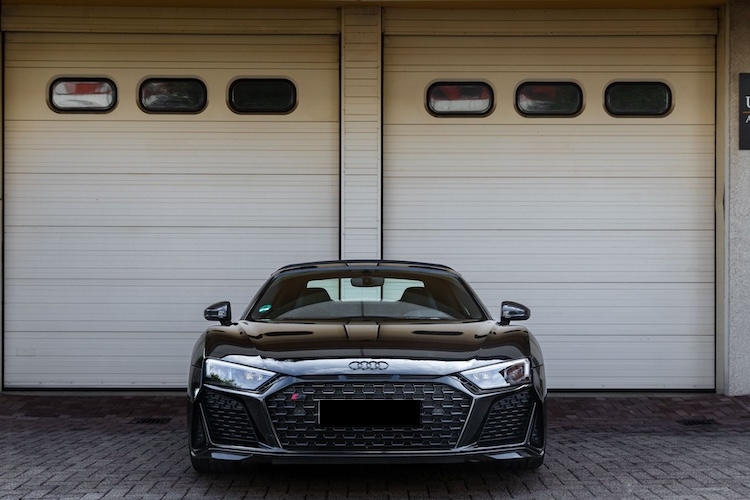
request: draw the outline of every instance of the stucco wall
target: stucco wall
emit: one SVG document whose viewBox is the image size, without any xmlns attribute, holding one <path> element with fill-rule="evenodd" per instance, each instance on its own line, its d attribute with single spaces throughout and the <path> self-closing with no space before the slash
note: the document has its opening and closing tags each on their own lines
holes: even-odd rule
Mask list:
<svg viewBox="0 0 750 500">
<path fill-rule="evenodd" d="M 750 1 L 732 1 L 727 7 L 729 24 L 728 35 L 728 125 L 727 158 L 728 162 L 727 189 L 725 204 L 726 214 L 727 245 L 726 304 L 727 310 L 726 367 L 727 375 L 725 392 L 731 395 L 750 394 L 750 151 L 739 151 L 739 121 L 737 117 L 739 106 L 739 73 L 750 73 Z"/>
</svg>

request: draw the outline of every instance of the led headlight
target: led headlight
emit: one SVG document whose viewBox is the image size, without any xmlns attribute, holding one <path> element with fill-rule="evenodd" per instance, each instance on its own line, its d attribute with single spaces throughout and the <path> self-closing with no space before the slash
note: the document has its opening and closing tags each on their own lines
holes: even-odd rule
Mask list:
<svg viewBox="0 0 750 500">
<path fill-rule="evenodd" d="M 511 361 L 494 364 L 461 372 L 462 376 L 481 389 L 485 390 L 508 387 L 522 384 L 530 382 L 530 363 L 528 359 L 520 359 Z"/>
<path fill-rule="evenodd" d="M 204 376 L 204 383 L 233 389 L 256 390 L 276 375 L 275 373 L 260 369 L 208 358 L 205 363 Z"/>
</svg>

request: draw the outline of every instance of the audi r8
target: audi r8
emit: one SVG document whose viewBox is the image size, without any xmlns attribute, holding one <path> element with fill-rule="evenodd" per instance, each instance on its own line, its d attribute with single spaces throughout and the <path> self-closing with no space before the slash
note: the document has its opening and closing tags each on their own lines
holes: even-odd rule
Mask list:
<svg viewBox="0 0 750 500">
<path fill-rule="evenodd" d="M 326 261 L 285 266 L 273 273 L 239 317 L 233 318 L 229 301 L 215 303 L 203 311 L 206 319 L 216 322 L 199 337 L 192 354 L 188 392 L 189 453 L 193 467 L 200 472 L 235 471 L 242 463 L 390 463 L 492 461 L 520 468 L 537 468 L 544 462 L 546 435 L 544 360 L 538 343 L 526 327 L 511 322 L 530 318 L 530 310 L 517 302 L 503 302 L 496 320 L 457 271 L 442 265 L 396 261 Z"/>
</svg>

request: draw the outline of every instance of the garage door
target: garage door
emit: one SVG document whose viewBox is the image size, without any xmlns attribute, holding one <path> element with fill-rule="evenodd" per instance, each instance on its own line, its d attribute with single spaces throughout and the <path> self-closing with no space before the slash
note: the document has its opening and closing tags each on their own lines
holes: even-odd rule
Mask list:
<svg viewBox="0 0 750 500">
<path fill-rule="evenodd" d="M 5 152 L 5 385 L 9 387 L 184 387 L 191 346 L 207 324 L 202 318 L 202 308 L 217 300 L 232 300 L 238 315 L 271 270 L 292 261 L 338 257 L 339 125 L 338 36 L 183 36 L 56 34 L 10 34 L 6 37 Z M 109 103 L 99 113 L 79 108 L 75 100 L 77 91 L 90 101 L 102 98 Z M 185 106 L 182 92 L 199 94 L 205 89 L 204 99 Z M 93 82 L 105 91 L 85 90 Z M 268 103 L 252 95 L 270 96 Z"/>
<path fill-rule="evenodd" d="M 384 256 L 391 258 L 439 261 L 455 267 L 472 283 L 495 314 L 502 300 L 519 300 L 532 308 L 530 326 L 542 342 L 552 388 L 705 389 L 714 388 L 714 37 L 706 36 L 467 37 L 387 36 L 384 42 Z M 661 97 L 658 103 L 635 103 L 638 88 Z M 556 101 L 563 94 L 578 102 Z"/>
</svg>

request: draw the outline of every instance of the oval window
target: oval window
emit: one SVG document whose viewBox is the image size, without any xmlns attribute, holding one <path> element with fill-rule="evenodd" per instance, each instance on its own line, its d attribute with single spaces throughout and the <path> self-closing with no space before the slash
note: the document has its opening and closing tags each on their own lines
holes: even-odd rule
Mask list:
<svg viewBox="0 0 750 500">
<path fill-rule="evenodd" d="M 240 79 L 233 82 L 229 89 L 229 106 L 235 113 L 272 113 L 285 114 L 291 112 L 296 106 L 297 102 L 296 87 L 292 82 L 286 79 Z"/>
<path fill-rule="evenodd" d="M 139 98 L 140 105 L 144 111 L 156 113 L 197 113 L 203 110 L 207 103 L 207 90 L 205 84 L 200 80 L 193 78 L 151 78 L 146 80 L 140 85 Z"/>
<path fill-rule="evenodd" d="M 494 92 L 489 84 L 482 82 L 438 82 L 431 84 L 427 90 L 427 108 L 432 115 L 439 116 L 449 115 L 470 116 L 486 116 L 492 111 L 494 104 Z"/>
<path fill-rule="evenodd" d="M 109 112 L 115 107 L 117 100 L 116 86 L 113 81 L 105 78 L 58 78 L 51 83 L 49 93 L 49 105 L 55 112 Z"/>
<path fill-rule="evenodd" d="M 576 116 L 582 111 L 583 103 L 583 93 L 580 86 L 571 82 L 524 82 L 516 89 L 516 107 L 520 114 L 527 116 Z"/>
<path fill-rule="evenodd" d="M 608 113 L 615 116 L 664 116 L 670 112 L 672 107 L 672 94 L 669 86 L 661 82 L 617 82 L 609 85 L 605 92 L 605 106 Z"/>
</svg>

